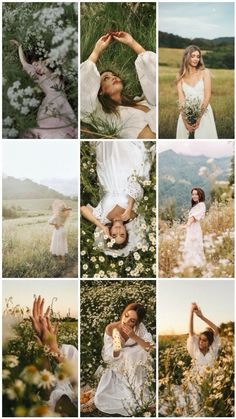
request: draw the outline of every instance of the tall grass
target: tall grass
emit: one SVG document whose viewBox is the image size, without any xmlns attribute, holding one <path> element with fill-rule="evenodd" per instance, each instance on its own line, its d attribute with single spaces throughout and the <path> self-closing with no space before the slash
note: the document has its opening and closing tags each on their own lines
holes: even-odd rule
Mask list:
<svg viewBox="0 0 236 419">
<path fill-rule="evenodd" d="M 129 33 L 147 50 L 156 51 L 156 7 L 155 3 L 81 3 L 81 62 L 87 60 L 99 38 L 110 30 L 115 31 L 124 31 Z M 97 64 L 99 72 L 108 69 L 119 74 L 124 81 L 126 90 L 131 96 L 140 95 L 141 91 L 138 79 L 135 72 L 134 62 L 137 57 L 130 48 L 117 42 L 113 42 L 103 54 L 100 58 Z M 80 133 L 82 138 L 95 138 L 93 134 L 86 133 L 84 130 Z M 108 137 L 112 137 L 108 129 Z M 94 131 L 94 129 L 89 130 Z"/>
</svg>

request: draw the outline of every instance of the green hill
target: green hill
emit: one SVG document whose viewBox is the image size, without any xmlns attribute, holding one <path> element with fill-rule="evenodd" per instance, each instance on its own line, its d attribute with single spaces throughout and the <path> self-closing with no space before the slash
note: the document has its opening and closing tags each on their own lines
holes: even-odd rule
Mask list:
<svg viewBox="0 0 236 419">
<path fill-rule="evenodd" d="M 53 199 L 64 199 L 68 197 L 46 186 L 37 183 L 32 181 L 33 180 L 27 179 L 22 180 L 9 176 L 5 176 L 7 177 L 3 177 L 2 186 L 2 194 L 3 200 L 22 199 L 44 199 L 48 198 Z"/>
</svg>

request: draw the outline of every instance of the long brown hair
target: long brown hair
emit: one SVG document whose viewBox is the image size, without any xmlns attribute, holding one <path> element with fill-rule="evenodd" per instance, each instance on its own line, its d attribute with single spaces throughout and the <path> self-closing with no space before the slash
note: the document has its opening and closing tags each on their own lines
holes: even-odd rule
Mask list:
<svg viewBox="0 0 236 419">
<path fill-rule="evenodd" d="M 176 82 L 178 83 L 189 71 L 189 63 L 191 56 L 192 53 L 196 51 L 198 51 L 198 52 L 200 56 L 199 62 L 196 68 L 200 70 L 204 70 L 205 68 L 204 62 L 203 60 L 201 51 L 199 47 L 195 45 L 189 45 L 184 51 L 183 57 L 179 72 L 177 76 Z"/>
<path fill-rule="evenodd" d="M 145 309 L 143 305 L 139 303 L 131 303 L 126 306 L 121 315 L 121 319 L 128 311 L 132 310 L 136 312 L 137 314 L 137 325 L 138 325 L 142 322 L 144 318 L 146 313 Z"/>
<path fill-rule="evenodd" d="M 104 112 L 109 114 L 113 113 L 117 115 L 119 114 L 119 112 L 118 108 L 121 104 L 121 106 L 135 107 L 138 102 L 143 99 L 135 100 L 134 101 L 133 97 L 127 94 L 121 94 L 121 102 L 119 102 L 119 103 L 115 101 L 107 94 L 102 93 L 101 89 L 100 87 L 98 94 L 98 98 L 102 106 Z M 120 76 L 112 70 L 107 69 L 103 71 L 99 74 L 101 75 L 106 72 L 110 72 L 114 75 L 120 78 Z M 122 80 L 123 85 L 126 83 Z"/>
<path fill-rule="evenodd" d="M 198 187 L 194 187 L 193 189 L 192 187 L 191 193 L 191 195 L 193 191 L 196 190 L 199 198 L 199 202 L 197 203 L 201 202 L 204 202 L 205 200 L 205 192 L 203 191 L 204 190 Z M 192 200 L 194 199 L 191 199 L 191 205 L 192 207 L 196 205 L 198 204 Z"/>
</svg>

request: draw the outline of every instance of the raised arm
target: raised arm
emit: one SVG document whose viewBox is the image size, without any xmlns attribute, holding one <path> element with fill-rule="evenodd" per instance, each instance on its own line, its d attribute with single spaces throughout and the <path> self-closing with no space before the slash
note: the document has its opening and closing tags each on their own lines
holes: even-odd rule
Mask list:
<svg viewBox="0 0 236 419">
<path fill-rule="evenodd" d="M 23 68 L 30 76 L 34 76 L 36 73 L 36 72 L 33 66 L 27 62 L 26 58 L 21 45 L 17 40 L 13 39 L 12 41 L 11 39 L 11 43 L 17 46 L 18 48 L 18 52 L 19 58 Z"/>
<path fill-rule="evenodd" d="M 189 336 L 193 336 L 194 334 L 194 322 L 193 324 L 194 313 L 198 307 L 196 303 L 192 303 L 191 306 L 190 312 L 189 329 Z"/>
<path fill-rule="evenodd" d="M 125 32 L 121 31 L 119 32 L 112 32 L 112 36 L 115 40 L 128 46 L 129 47 L 138 55 L 143 52 L 145 52 L 145 49 L 129 34 Z"/>
<path fill-rule="evenodd" d="M 103 224 L 93 215 L 91 210 L 86 206 L 82 206 L 80 209 L 82 216 L 90 222 L 101 229 L 104 233 L 106 235 L 109 237 L 110 237 L 109 228 Z"/>
<path fill-rule="evenodd" d="M 109 33 L 105 35 L 98 39 L 92 52 L 88 59 L 94 63 L 96 64 L 98 60 L 101 55 L 109 45 L 110 44 L 112 40 L 112 37 Z"/>
<path fill-rule="evenodd" d="M 210 328 L 214 331 L 214 335 L 216 336 L 219 335 L 219 328 L 211 321 L 203 315 L 201 310 L 199 309 L 201 308 L 197 308 L 194 312 L 195 312 L 195 314 L 209 326 L 210 326 Z"/>
</svg>

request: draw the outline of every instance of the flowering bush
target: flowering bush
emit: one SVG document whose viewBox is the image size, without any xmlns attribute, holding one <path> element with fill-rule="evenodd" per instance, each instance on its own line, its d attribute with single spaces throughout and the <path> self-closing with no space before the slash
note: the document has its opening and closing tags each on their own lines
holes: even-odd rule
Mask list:
<svg viewBox="0 0 236 419">
<path fill-rule="evenodd" d="M 22 47 L 26 57 L 34 56 L 38 59 L 46 59 L 51 69 L 55 70 L 56 74 L 63 77 L 65 84 L 65 92 L 70 103 L 74 111 L 77 112 L 77 68 L 78 64 L 77 60 L 78 50 L 77 18 L 78 12 L 77 3 L 4 3 L 3 8 L 3 121 L 3 134 L 4 138 L 22 138 L 23 133 L 29 129 L 36 126 L 36 111 L 43 97 L 43 93 L 41 91 L 24 71 L 19 61 L 18 53 L 16 47 L 10 44 L 10 40 L 15 39 L 22 44 Z"/>
<path fill-rule="evenodd" d="M 101 362 L 101 352 L 103 344 L 103 337 L 106 326 L 111 322 L 118 321 L 125 306 L 132 302 L 138 302 L 143 303 L 147 311 L 144 322 L 147 329 L 155 340 L 155 327 L 156 323 L 155 316 L 155 310 L 156 292 L 155 281 L 137 281 L 98 280 L 94 281 L 81 281 L 81 308 L 80 312 L 81 318 L 81 326 L 80 330 L 81 338 L 81 384 L 91 384 L 95 381 L 94 374 Z"/>
<path fill-rule="evenodd" d="M 234 369 L 233 340 L 233 331 L 230 325 L 223 333 L 223 337 L 221 337 L 221 348 L 213 369 L 206 368 L 203 374 L 197 375 L 191 368 L 191 359 L 186 350 L 186 337 L 168 336 L 159 337 L 159 406 L 160 412 L 166 416 L 200 416 L 229 417 L 234 416 L 234 389 L 233 385 Z M 193 397 L 197 400 L 197 404 L 192 403 Z"/>
<path fill-rule="evenodd" d="M 52 411 L 46 403 L 48 391 L 52 390 L 56 383 L 62 383 L 69 379 L 76 387 L 76 377 L 75 364 L 72 371 L 72 365 L 67 361 L 57 364 L 53 357 L 42 347 L 36 342 L 29 317 L 30 308 L 23 308 L 18 305 L 12 308 L 10 302 L 4 312 L 3 319 L 3 370 L 2 374 L 3 378 L 3 416 L 34 416 L 38 417 L 51 416 L 62 416 Z M 78 347 L 77 323 L 56 319 L 59 321 L 58 342 L 60 346 L 63 342 Z M 54 321 L 56 315 L 53 314 Z"/>
<path fill-rule="evenodd" d="M 115 257 L 106 255 L 94 247 L 94 234 L 95 226 L 81 218 L 81 276 L 84 278 L 101 278 L 136 277 L 149 278 L 156 277 L 156 179 L 155 162 L 153 162 L 150 175 L 150 181 L 139 181 L 144 189 L 144 195 L 138 207 L 138 214 L 144 217 L 144 222 L 139 226 L 140 234 L 144 239 L 145 243 L 138 243 L 136 251 L 131 253 L 125 257 Z M 87 141 L 81 144 L 81 173 L 80 177 L 81 183 L 81 205 L 90 204 L 95 207 L 99 204 L 99 185 L 96 172 L 96 167 L 95 148 L 91 146 Z M 151 143 L 145 142 L 146 146 L 150 147 Z"/>
</svg>

